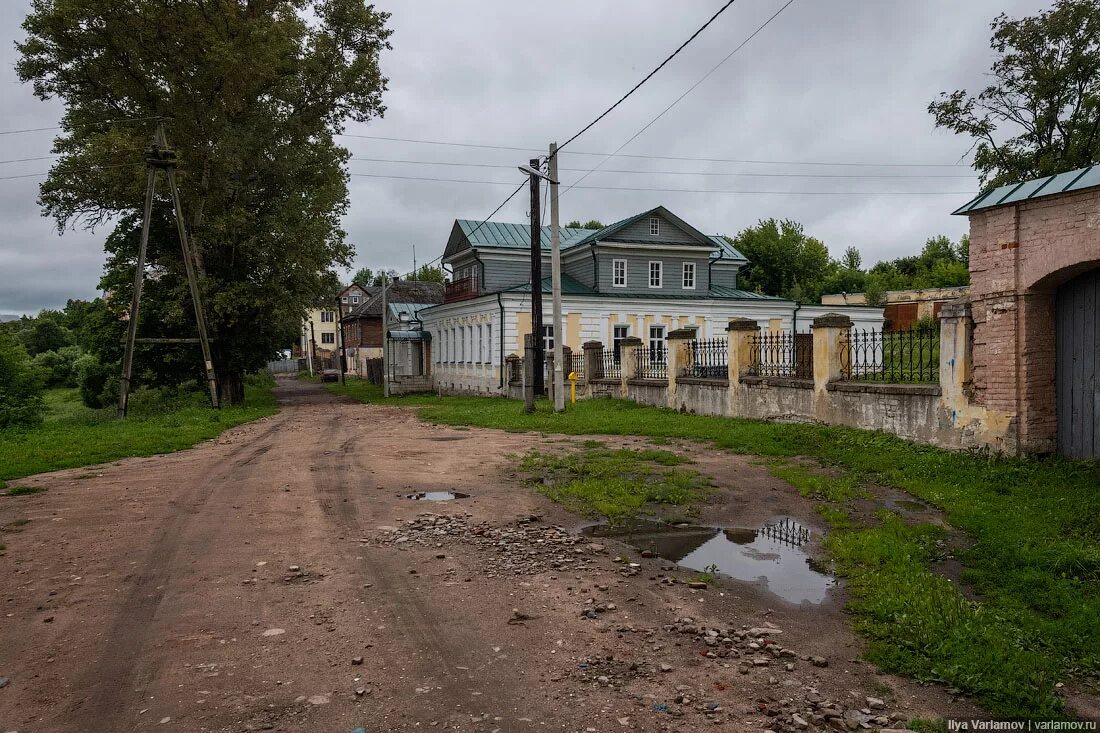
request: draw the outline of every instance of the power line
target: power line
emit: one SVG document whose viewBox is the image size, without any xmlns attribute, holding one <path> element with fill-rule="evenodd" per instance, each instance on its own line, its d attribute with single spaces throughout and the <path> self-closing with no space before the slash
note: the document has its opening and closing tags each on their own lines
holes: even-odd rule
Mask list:
<svg viewBox="0 0 1100 733">
<path fill-rule="evenodd" d="M 55 155 L 49 155 L 47 156 L 41 156 L 18 159 L 0 160 L 0 164 L 9 164 L 23 162 L 47 160 L 59 157 Z"/>
<path fill-rule="evenodd" d="M 731 177 L 745 176 L 752 177 L 781 178 L 785 177 L 806 178 L 903 179 L 928 179 L 932 178 L 955 179 L 973 179 L 975 175 L 953 174 L 833 174 L 787 173 L 731 172 L 711 172 L 656 170 L 598 169 L 602 173 L 661 175 L 689 175 Z M 515 165 L 401 159 L 364 157 L 354 156 L 351 161 L 383 163 L 500 169 L 515 169 Z M 592 173 L 595 169 L 561 167 L 559 171 Z"/>
<path fill-rule="evenodd" d="M 757 35 L 761 32 L 795 1 L 788 0 L 782 6 L 719 62 L 670 104 L 638 130 L 612 153 L 601 161 L 590 171 L 584 174 L 578 181 L 561 192 L 561 196 L 576 186 L 593 172 L 599 168 L 637 138 L 712 75 L 718 69 L 743 48 Z"/>
<path fill-rule="evenodd" d="M 117 118 L 108 120 L 98 123 L 94 123 L 90 126 L 104 125 L 128 122 L 140 122 L 167 119 L 165 116 L 150 116 L 152 117 L 129 118 Z M 49 126 L 51 127 L 32 128 L 0 131 L 0 135 L 8 135 L 28 133 L 64 129 L 60 126 Z"/>
<path fill-rule="evenodd" d="M 128 163 L 87 167 L 83 170 L 102 170 L 145 165 L 145 162 Z M 41 173 L 35 173 L 6 176 L 0 176 L 0 180 L 9 180 L 30 178 L 37 177 L 45 177 L 51 174 L 48 171 Z"/>
<path fill-rule="evenodd" d="M 776 191 L 754 190 L 704 189 L 691 189 L 644 187 L 591 186 L 575 186 L 579 189 L 591 190 L 671 192 L 692 193 L 716 193 L 758 195 L 856 195 L 867 196 L 890 195 L 938 195 L 973 196 L 973 191 L 962 192 L 958 191 Z M 354 177 L 452 183 L 490 185 L 512 185 L 510 181 L 490 181 L 471 179 L 456 179 L 359 173 L 350 173 Z M 517 193 L 527 183 L 525 182 L 510 195 L 509 199 Z M 481 224 L 485 223 L 505 204 L 503 204 Z M 468 235 L 469 237 L 478 230 L 480 226 Z"/>
<path fill-rule="evenodd" d="M 886 162 L 882 163 L 850 161 L 840 162 L 816 161 L 747 159 L 716 158 L 700 157 L 633 154 L 618 153 L 615 157 L 652 160 L 691 161 L 699 162 L 783 165 L 862 167 L 937 168 L 970 168 L 968 164 L 901 163 L 897 162 Z M 337 136 L 384 141 L 466 148 L 489 149 L 535 153 L 543 152 L 540 148 L 467 143 L 436 140 L 341 133 Z M 565 154 L 607 157 L 613 153 L 570 150 Z"/>
<path fill-rule="evenodd" d="M 716 12 L 683 43 L 631 89 L 591 122 L 559 146 L 559 150 L 565 147 L 589 130 L 634 93 L 659 71 L 673 59 L 733 4 L 737 0 L 729 0 Z"/>
</svg>

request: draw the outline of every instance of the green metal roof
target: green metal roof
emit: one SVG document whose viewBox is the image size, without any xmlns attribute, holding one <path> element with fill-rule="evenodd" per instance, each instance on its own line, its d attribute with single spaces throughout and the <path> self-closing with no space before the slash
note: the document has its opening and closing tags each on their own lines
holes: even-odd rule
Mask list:
<svg viewBox="0 0 1100 733">
<path fill-rule="evenodd" d="M 969 214 L 978 211 L 1040 198 L 1056 194 L 1082 190 L 1100 185 L 1100 166 L 1090 166 L 1084 168 L 1031 180 L 1002 186 L 980 195 L 954 211 L 953 215 Z"/>
<path fill-rule="evenodd" d="M 746 258 L 721 236 L 703 234 L 681 220 L 661 205 L 611 224 L 599 230 L 563 227 L 559 228 L 559 237 L 562 251 L 600 240 L 629 225 L 655 213 L 660 213 L 672 219 L 676 223 L 705 238 L 722 253 L 721 259 L 745 262 Z M 519 249 L 530 249 L 530 224 L 486 222 L 459 218 L 456 222 L 472 247 L 497 247 Z M 549 225 L 541 228 L 541 249 L 551 250 L 551 234 Z"/>
<path fill-rule="evenodd" d="M 530 224 L 483 222 L 475 220 L 458 219 L 457 223 L 472 246 L 483 246 L 517 248 L 529 248 L 531 244 Z M 559 239 L 563 250 L 571 246 L 592 232 L 591 230 L 565 227 L 559 227 Z M 541 247 L 545 250 L 551 249 L 551 232 L 549 226 L 543 226 L 541 233 Z"/>
</svg>

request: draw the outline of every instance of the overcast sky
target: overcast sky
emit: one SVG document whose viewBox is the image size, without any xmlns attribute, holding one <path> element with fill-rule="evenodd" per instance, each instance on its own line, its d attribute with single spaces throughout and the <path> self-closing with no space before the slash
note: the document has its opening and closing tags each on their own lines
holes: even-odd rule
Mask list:
<svg viewBox="0 0 1100 733">
<path fill-rule="evenodd" d="M 948 213 L 976 192 L 977 180 L 966 165 L 969 141 L 935 130 L 925 107 L 941 91 L 979 87 L 990 64 L 989 21 L 1002 10 L 1015 18 L 1049 6 L 1038 0 L 796 0 L 767 27 L 625 149 L 622 154 L 780 162 L 738 163 L 615 157 L 602 168 L 643 173 L 595 172 L 581 186 L 736 191 L 732 193 L 575 189 L 562 196 L 562 220 L 597 218 L 607 223 L 661 204 L 705 232 L 733 234 L 765 217 L 794 218 L 838 256 L 853 244 L 862 252 L 865 264 L 918 251 L 928 236 L 943 233 L 957 239 L 967 222 Z M 393 48 L 381 61 L 390 82 L 385 118 L 348 128 L 349 133 L 473 144 L 539 148 L 568 138 L 618 98 L 718 9 L 721 0 L 631 0 L 563 0 L 547 5 L 503 0 L 389 0 L 377 4 L 392 13 Z M 490 181 L 503 185 L 351 177 L 351 211 L 344 222 L 361 266 L 411 269 L 413 246 L 420 264 L 441 254 L 454 218 L 483 218 L 522 178 L 514 167 L 531 156 L 521 151 L 345 138 L 341 141 L 359 158 L 497 165 L 502 168 L 352 161 L 351 173 Z M 53 222 L 41 217 L 36 200 L 39 178 L 0 179 L 0 313 L 32 312 L 96 295 L 105 231 L 57 234 Z M 784 4 L 786 0 L 738 0 L 690 46 L 625 103 L 566 150 L 610 154 L 699 79 Z M 57 125 L 60 105 L 38 101 L 14 76 L 15 49 L 29 0 L 0 2 L 0 85 L 3 95 L 1 131 Z M 0 161 L 49 154 L 53 132 L 0 135 Z M 572 153 L 561 155 L 562 182 L 571 183 L 604 157 Z M 0 177 L 46 172 L 48 160 L 0 164 Z M 523 221 L 528 213 L 524 191 L 495 217 L 500 221 Z M 697 174 L 844 174 L 847 178 Z M 879 163 L 872 167 L 813 165 L 807 163 Z M 870 175 L 941 177 L 874 178 Z M 897 167 L 915 163 L 945 167 Z"/>
</svg>

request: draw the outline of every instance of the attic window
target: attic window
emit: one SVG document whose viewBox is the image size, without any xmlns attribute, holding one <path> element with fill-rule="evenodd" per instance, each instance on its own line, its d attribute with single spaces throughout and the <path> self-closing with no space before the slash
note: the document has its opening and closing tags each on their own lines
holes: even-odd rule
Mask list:
<svg viewBox="0 0 1100 733">
<path fill-rule="evenodd" d="M 650 220 L 650 234 L 653 236 L 660 236 L 660 219 L 657 217 L 651 217 Z"/>
</svg>

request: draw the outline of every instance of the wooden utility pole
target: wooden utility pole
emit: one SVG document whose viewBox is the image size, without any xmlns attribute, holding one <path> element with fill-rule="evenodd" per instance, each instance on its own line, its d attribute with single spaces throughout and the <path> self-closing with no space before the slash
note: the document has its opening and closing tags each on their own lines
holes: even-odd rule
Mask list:
<svg viewBox="0 0 1100 733">
<path fill-rule="evenodd" d="M 382 312 L 380 321 L 382 353 L 382 369 L 383 397 L 390 397 L 390 385 L 387 341 L 387 318 L 388 314 L 387 307 L 387 275 L 383 269 L 382 278 L 381 305 Z"/>
<path fill-rule="evenodd" d="M 563 412 L 565 408 L 564 377 L 566 366 L 564 362 L 564 332 L 562 312 L 560 236 L 559 231 L 559 198 L 557 144 L 551 143 L 549 149 L 549 168 L 548 173 L 550 180 L 551 227 L 552 305 L 552 320 L 554 336 L 554 361 L 553 386 L 554 408 L 556 412 Z"/>
<path fill-rule="evenodd" d="M 534 355 L 533 386 L 535 395 L 539 396 L 545 393 L 544 367 L 545 361 L 545 343 L 543 333 L 542 294 L 541 290 L 542 272 L 541 249 L 540 204 L 539 198 L 540 188 L 540 177 L 533 172 L 530 176 L 531 281 L 531 297 L 532 331 L 535 336 Z M 529 160 L 531 168 L 537 171 L 541 165 L 539 159 L 534 158 Z"/>
<path fill-rule="evenodd" d="M 119 414 L 124 417 L 127 413 L 132 374 L 133 354 L 135 345 L 150 227 L 157 170 L 164 171 L 167 178 L 180 240 L 183 261 L 193 304 L 211 403 L 214 408 L 219 408 L 218 386 L 215 375 L 193 252 L 190 245 L 175 173 L 178 162 L 174 150 L 168 148 L 163 122 L 158 122 L 153 143 L 147 155 L 147 185 L 141 237 L 136 265 L 135 278 L 120 380 Z"/>
<path fill-rule="evenodd" d="M 345 384 L 345 380 L 346 358 L 344 348 L 342 314 L 342 305 L 339 294 L 336 297 L 336 317 L 337 323 L 336 344 L 338 355 L 339 382 L 341 385 Z"/>
</svg>

